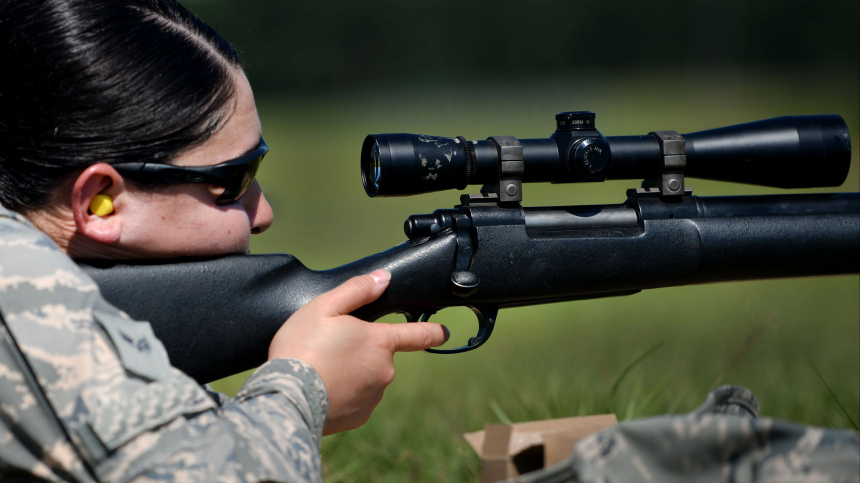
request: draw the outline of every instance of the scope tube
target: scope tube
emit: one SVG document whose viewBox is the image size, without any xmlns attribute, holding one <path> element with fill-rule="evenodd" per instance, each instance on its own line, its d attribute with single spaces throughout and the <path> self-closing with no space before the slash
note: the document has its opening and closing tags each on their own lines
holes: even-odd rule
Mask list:
<svg viewBox="0 0 860 483">
<path fill-rule="evenodd" d="M 685 134 L 687 167 L 684 174 L 689 177 L 783 188 L 805 188 L 839 186 L 844 182 L 850 167 L 850 137 L 844 120 L 839 115 L 820 115 L 816 116 L 789 116 Z M 662 159 L 659 144 L 653 136 L 632 136 L 607 137 L 612 151 L 612 166 L 607 178 L 614 179 L 648 178 L 659 174 Z"/>
<path fill-rule="evenodd" d="M 612 155 L 611 165 L 607 177 L 609 179 L 645 179 L 653 176 L 660 171 L 662 164 L 662 156 L 659 143 L 656 138 L 650 135 L 641 135 L 637 136 L 607 136 Z"/>
<path fill-rule="evenodd" d="M 846 122 L 839 115 L 821 115 L 817 116 L 789 116 L 686 134 L 688 166 L 685 174 L 692 177 L 785 188 L 809 188 L 841 185 L 847 176 L 850 166 L 850 139 Z"/>
</svg>

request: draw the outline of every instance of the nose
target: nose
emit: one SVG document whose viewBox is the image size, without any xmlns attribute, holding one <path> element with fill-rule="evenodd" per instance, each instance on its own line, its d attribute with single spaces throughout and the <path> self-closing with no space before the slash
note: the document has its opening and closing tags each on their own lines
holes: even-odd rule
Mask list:
<svg viewBox="0 0 860 483">
<path fill-rule="evenodd" d="M 251 234 L 259 234 L 265 231 L 272 225 L 274 218 L 273 210 L 266 199 L 258 182 L 255 180 L 240 201 L 248 214 L 251 225 Z"/>
</svg>

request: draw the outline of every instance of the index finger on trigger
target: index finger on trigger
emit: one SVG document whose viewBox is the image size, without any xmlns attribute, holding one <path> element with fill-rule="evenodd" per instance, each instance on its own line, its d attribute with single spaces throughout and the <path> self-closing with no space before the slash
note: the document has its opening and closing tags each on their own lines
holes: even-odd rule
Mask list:
<svg viewBox="0 0 860 483">
<path fill-rule="evenodd" d="M 404 323 L 399 324 L 388 324 L 379 326 L 384 328 L 391 340 L 395 352 L 407 352 L 418 351 L 442 345 L 448 340 L 450 334 L 448 330 L 444 325 L 436 323 Z"/>
</svg>

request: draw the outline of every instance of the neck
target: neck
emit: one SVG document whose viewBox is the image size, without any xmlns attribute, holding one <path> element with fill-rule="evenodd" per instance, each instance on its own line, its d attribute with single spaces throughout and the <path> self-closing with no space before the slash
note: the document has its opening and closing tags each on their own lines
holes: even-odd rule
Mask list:
<svg viewBox="0 0 860 483">
<path fill-rule="evenodd" d="M 47 235 L 55 242 L 62 252 L 69 254 L 69 249 L 70 241 L 76 232 L 76 226 L 71 211 L 63 208 L 56 208 L 43 211 L 36 211 L 25 214 L 25 216 L 34 226 Z"/>
<path fill-rule="evenodd" d="M 42 211 L 38 211 L 25 215 L 34 226 L 47 235 L 54 241 L 62 252 L 74 259 L 120 259 L 139 258 L 139 256 L 119 247 L 99 242 L 80 233 L 77 228 L 71 209 L 60 207 Z"/>
</svg>

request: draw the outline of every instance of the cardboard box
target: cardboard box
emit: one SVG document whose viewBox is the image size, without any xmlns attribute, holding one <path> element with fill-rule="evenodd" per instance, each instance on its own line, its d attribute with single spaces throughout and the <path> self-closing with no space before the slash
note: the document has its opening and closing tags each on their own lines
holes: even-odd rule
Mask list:
<svg viewBox="0 0 860 483">
<path fill-rule="evenodd" d="M 484 431 L 468 433 L 462 435 L 482 460 L 482 479 L 484 483 L 497 482 L 558 463 L 570 456 L 577 441 L 582 438 L 617 423 L 617 417 L 613 414 L 597 415 L 518 423 L 513 425 L 487 423 Z"/>
</svg>

